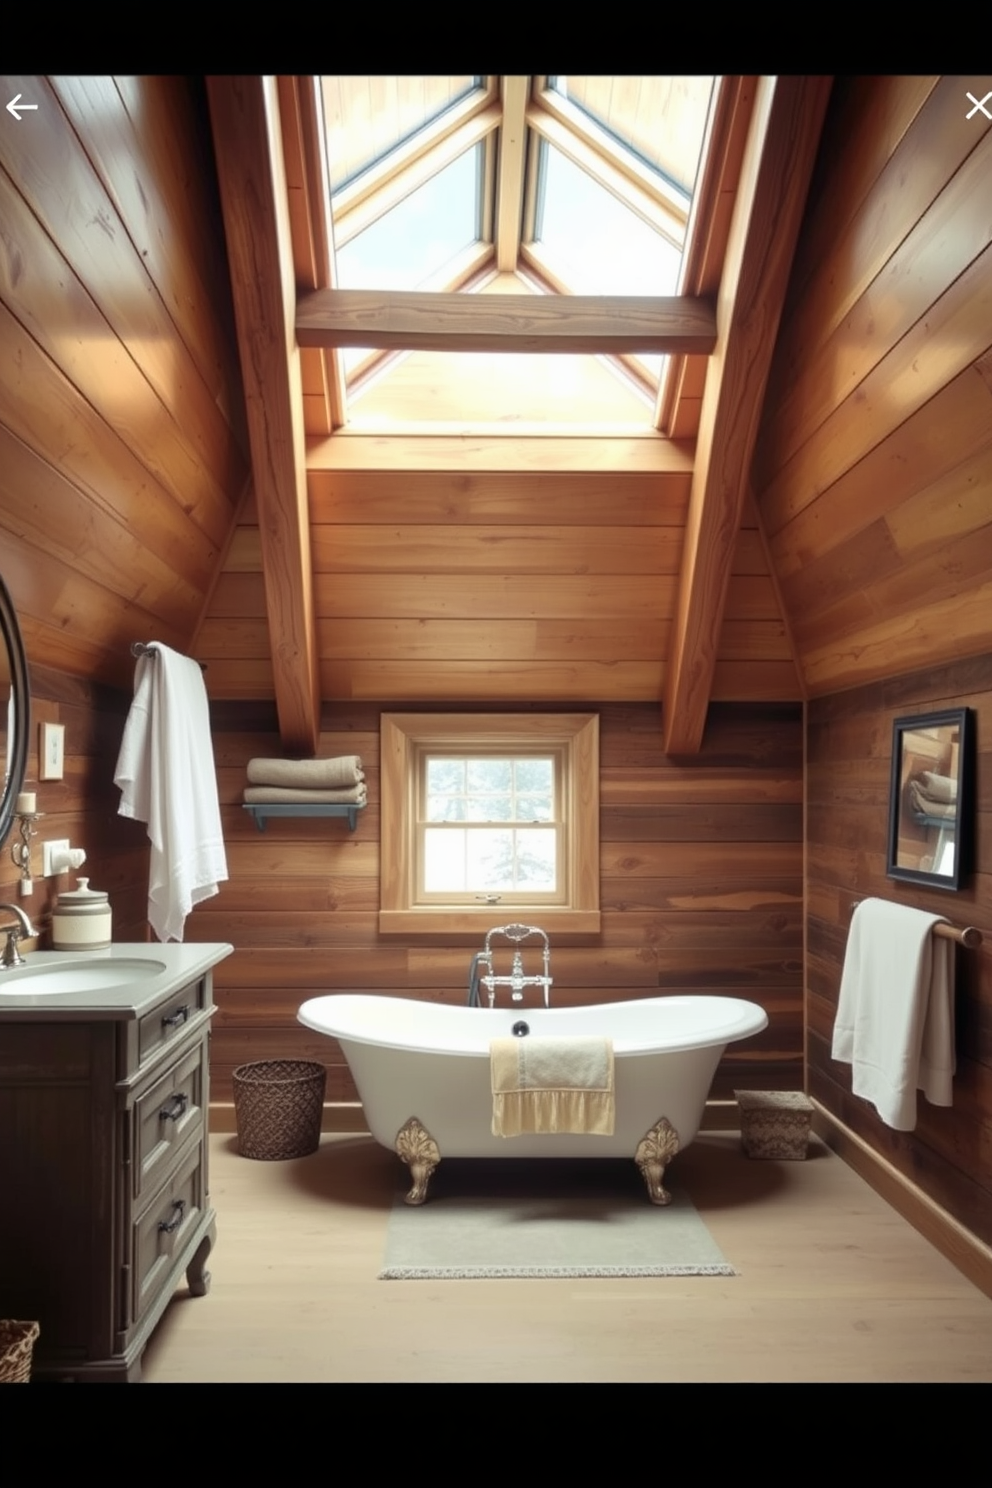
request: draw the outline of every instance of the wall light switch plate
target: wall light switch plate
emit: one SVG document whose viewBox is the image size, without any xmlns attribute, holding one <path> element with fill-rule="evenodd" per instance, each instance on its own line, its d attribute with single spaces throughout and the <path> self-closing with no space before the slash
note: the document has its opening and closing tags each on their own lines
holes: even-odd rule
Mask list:
<svg viewBox="0 0 992 1488">
<path fill-rule="evenodd" d="M 57 723 L 43 722 L 40 726 L 39 759 L 39 780 L 62 780 L 64 772 L 64 743 L 65 725 Z"/>
</svg>

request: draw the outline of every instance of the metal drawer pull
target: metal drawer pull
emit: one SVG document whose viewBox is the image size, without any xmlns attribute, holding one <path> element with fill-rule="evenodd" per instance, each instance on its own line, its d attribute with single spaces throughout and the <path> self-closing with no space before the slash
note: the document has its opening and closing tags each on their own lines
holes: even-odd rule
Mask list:
<svg viewBox="0 0 992 1488">
<path fill-rule="evenodd" d="M 183 1005 L 170 1015 L 163 1016 L 162 1021 L 163 1026 L 168 1027 L 174 1027 L 187 1021 L 190 1014 L 190 1010 L 189 1005 Z"/>
<path fill-rule="evenodd" d="M 172 1203 L 173 1215 L 171 1220 L 158 1222 L 158 1232 L 172 1233 L 180 1227 L 184 1220 L 185 1200 L 177 1200 Z"/>
<path fill-rule="evenodd" d="M 188 1097 L 186 1093 L 180 1092 L 172 1095 L 167 1104 L 160 1109 L 159 1116 L 160 1120 L 168 1120 L 177 1121 L 185 1114 L 188 1103 Z"/>
</svg>

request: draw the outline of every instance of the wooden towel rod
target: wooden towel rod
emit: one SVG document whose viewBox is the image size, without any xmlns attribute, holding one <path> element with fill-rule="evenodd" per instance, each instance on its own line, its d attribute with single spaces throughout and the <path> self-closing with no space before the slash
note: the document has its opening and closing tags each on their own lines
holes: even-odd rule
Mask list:
<svg viewBox="0 0 992 1488">
<path fill-rule="evenodd" d="M 937 921 L 933 927 L 933 933 L 942 938 L 953 940 L 969 948 L 975 948 L 981 945 L 983 941 L 982 932 L 976 927 L 971 926 L 959 928 L 945 922 Z M 852 911 L 857 908 L 860 901 L 855 901 L 852 905 Z"/>
</svg>

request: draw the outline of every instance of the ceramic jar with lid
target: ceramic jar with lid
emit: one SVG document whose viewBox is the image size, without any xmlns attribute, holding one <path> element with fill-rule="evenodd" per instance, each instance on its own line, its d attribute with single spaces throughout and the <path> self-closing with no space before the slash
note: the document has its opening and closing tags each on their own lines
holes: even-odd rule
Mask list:
<svg viewBox="0 0 992 1488">
<path fill-rule="evenodd" d="M 107 893 L 90 889 L 88 878 L 80 877 L 75 890 L 65 891 L 59 895 L 52 916 L 53 948 L 62 951 L 106 950 L 111 946 L 112 914 Z"/>
</svg>

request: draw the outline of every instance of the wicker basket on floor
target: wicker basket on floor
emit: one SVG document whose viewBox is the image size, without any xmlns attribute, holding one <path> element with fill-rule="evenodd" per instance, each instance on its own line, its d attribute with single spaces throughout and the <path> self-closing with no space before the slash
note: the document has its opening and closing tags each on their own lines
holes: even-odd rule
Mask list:
<svg viewBox="0 0 992 1488">
<path fill-rule="evenodd" d="M 40 1332 L 39 1323 L 10 1320 L 0 1320 L 0 1383 L 28 1383 L 30 1378 L 33 1346 Z"/>
<path fill-rule="evenodd" d="M 316 1151 L 319 1145 L 326 1078 L 324 1065 L 302 1060 L 271 1060 L 241 1065 L 233 1073 L 234 1102 L 240 1154 L 258 1160 L 282 1160 L 304 1156 Z"/>
</svg>

